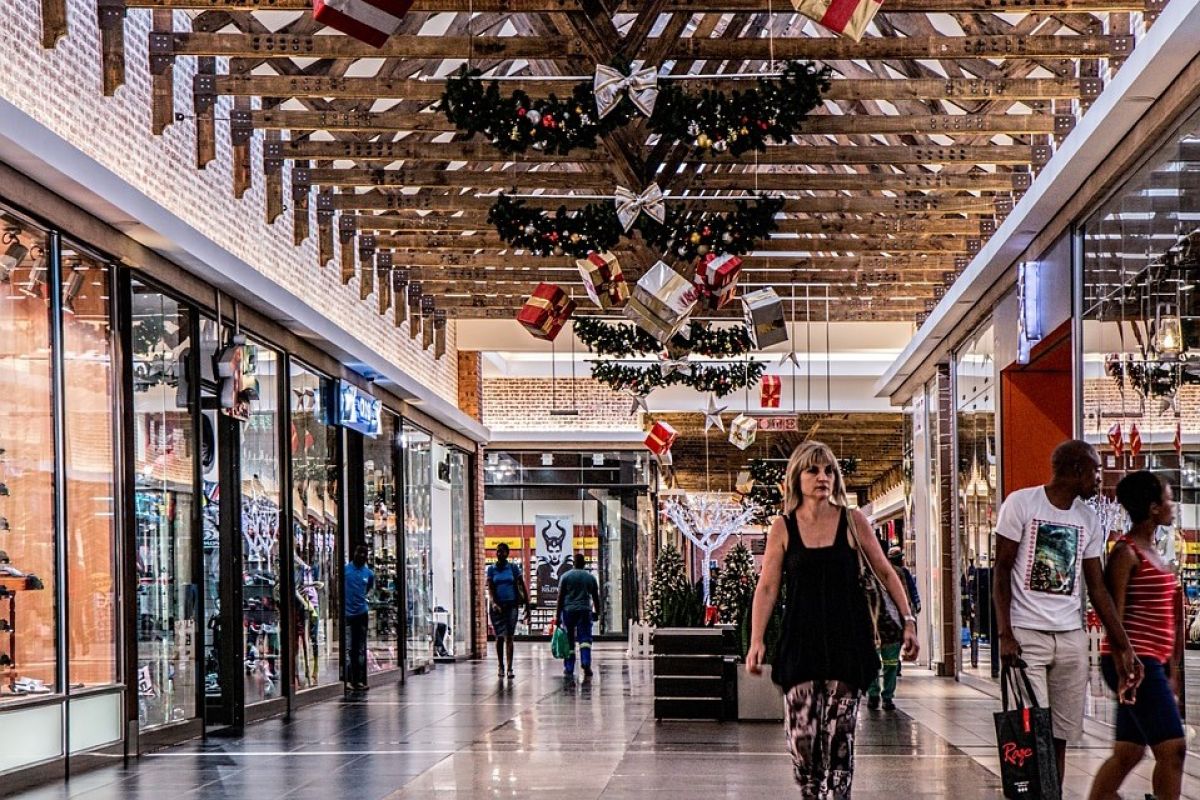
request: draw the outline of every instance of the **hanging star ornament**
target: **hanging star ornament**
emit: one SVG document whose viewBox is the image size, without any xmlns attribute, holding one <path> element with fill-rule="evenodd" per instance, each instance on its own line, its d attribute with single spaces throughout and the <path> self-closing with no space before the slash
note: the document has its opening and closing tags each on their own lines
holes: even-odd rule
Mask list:
<svg viewBox="0 0 1200 800">
<path fill-rule="evenodd" d="M 797 354 L 794 349 L 790 349 L 788 353 L 781 354 L 778 364 L 782 366 L 790 361 L 797 369 L 800 367 Z"/>
<path fill-rule="evenodd" d="M 646 396 L 634 393 L 629 393 L 632 399 L 632 403 L 630 408 L 629 415 L 635 415 L 640 411 L 647 414 L 649 412 Z"/>
<path fill-rule="evenodd" d="M 723 434 L 725 431 L 725 426 L 721 417 L 721 413 L 725 411 L 728 406 L 717 406 L 714 395 L 710 394 L 707 408 L 704 412 L 705 420 L 705 432 L 707 433 L 712 426 L 716 426 Z"/>
</svg>

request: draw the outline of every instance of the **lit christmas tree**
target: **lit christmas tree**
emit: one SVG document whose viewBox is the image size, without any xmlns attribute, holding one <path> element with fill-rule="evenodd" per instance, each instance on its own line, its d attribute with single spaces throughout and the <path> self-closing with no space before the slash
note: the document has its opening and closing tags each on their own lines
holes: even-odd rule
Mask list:
<svg viewBox="0 0 1200 800">
<path fill-rule="evenodd" d="M 651 582 L 648 606 L 648 613 L 651 624 L 657 627 L 687 627 L 699 625 L 702 618 L 702 612 L 698 598 L 687 577 L 680 551 L 672 545 L 665 545 L 658 556 Z"/>
<path fill-rule="evenodd" d="M 739 541 L 726 555 L 713 594 L 713 603 L 718 609 L 720 622 L 739 624 L 752 602 L 757 580 L 753 556 L 745 545 Z"/>
</svg>

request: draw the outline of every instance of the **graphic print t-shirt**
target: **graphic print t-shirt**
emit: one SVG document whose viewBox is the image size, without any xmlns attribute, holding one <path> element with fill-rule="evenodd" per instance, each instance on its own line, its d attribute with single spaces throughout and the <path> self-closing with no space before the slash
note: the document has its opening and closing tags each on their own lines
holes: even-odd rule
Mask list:
<svg viewBox="0 0 1200 800">
<path fill-rule="evenodd" d="M 1085 559 L 1101 557 L 1105 540 L 1095 514 L 1078 498 L 1070 509 L 1065 511 L 1054 506 L 1046 497 L 1044 486 L 1017 490 L 1005 500 L 1001 508 L 996 530 L 997 534 L 1020 543 L 1012 578 L 1011 622 L 1013 626 L 1042 631 L 1067 631 L 1082 628 L 1082 564 Z"/>
</svg>

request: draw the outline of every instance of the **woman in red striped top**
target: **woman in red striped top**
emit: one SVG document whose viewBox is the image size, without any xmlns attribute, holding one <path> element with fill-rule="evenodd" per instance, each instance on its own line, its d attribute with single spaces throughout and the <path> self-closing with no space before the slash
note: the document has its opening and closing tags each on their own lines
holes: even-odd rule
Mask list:
<svg viewBox="0 0 1200 800">
<path fill-rule="evenodd" d="M 1176 641 L 1177 611 L 1177 578 L 1154 548 L 1154 534 L 1159 527 L 1174 523 L 1175 510 L 1171 488 L 1159 476 L 1146 470 L 1128 474 L 1117 486 L 1117 499 L 1128 513 L 1132 523 L 1130 531 L 1113 546 L 1106 570 L 1106 583 L 1136 655 L 1144 666 L 1144 678 L 1132 697 L 1126 697 L 1118 704 L 1113 754 L 1096 774 L 1088 800 L 1119 800 L 1120 785 L 1150 747 L 1156 760 L 1152 781 L 1155 800 L 1177 800 L 1180 796 L 1186 742 L 1178 704 L 1182 643 Z M 1117 690 L 1116 670 L 1105 639 L 1101 647 L 1101 668 L 1110 689 Z"/>
</svg>

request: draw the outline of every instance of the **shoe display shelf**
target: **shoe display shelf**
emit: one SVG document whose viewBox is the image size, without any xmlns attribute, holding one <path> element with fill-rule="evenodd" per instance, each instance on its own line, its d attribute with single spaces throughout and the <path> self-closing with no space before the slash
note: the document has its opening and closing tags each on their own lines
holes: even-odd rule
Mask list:
<svg viewBox="0 0 1200 800">
<path fill-rule="evenodd" d="M 19 690 L 18 685 L 24 680 L 19 677 L 19 665 L 16 655 L 18 624 L 16 614 L 18 592 L 42 589 L 41 582 L 29 574 L 21 576 L 0 576 L 0 642 L 5 642 L 0 652 L 0 685 L 3 685 L 5 693 L 16 694 L 24 694 L 29 692 Z"/>
</svg>

